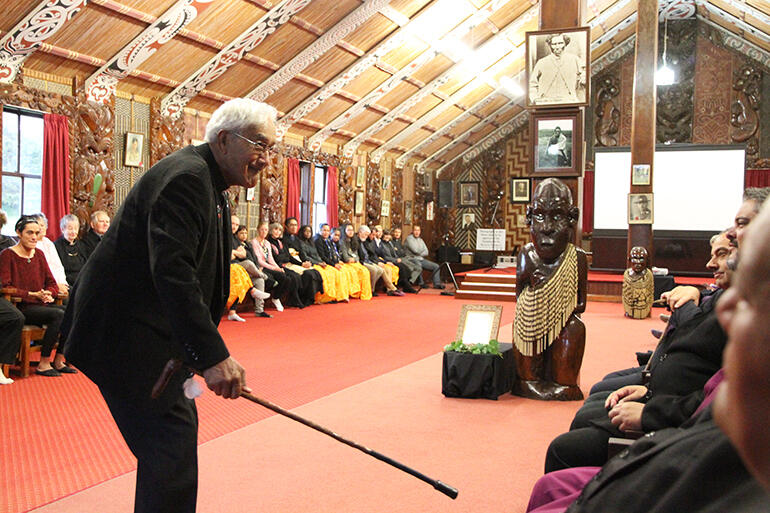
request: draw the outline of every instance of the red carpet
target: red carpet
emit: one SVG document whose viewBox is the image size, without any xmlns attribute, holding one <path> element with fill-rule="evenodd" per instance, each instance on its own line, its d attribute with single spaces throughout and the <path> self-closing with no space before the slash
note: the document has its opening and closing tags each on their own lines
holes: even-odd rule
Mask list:
<svg viewBox="0 0 770 513">
<path fill-rule="evenodd" d="M 273 311 L 274 319 L 256 319 L 248 313 L 246 324 L 222 320 L 221 331 L 233 355 L 247 369 L 247 379 L 255 394 L 269 399 L 287 408 L 293 408 L 440 351 L 454 336 L 461 303 L 432 290 L 425 290 L 419 294 L 398 298 L 382 296 L 367 302 L 315 306 L 303 310 L 289 309 L 281 313 Z M 83 374 L 58 378 L 30 377 L 0 388 L 0 403 L 4 406 L 0 430 L 0 513 L 13 513 L 25 511 L 133 469 L 136 463 L 122 440 L 95 386 Z M 205 442 L 271 415 L 268 411 L 240 401 L 224 401 L 208 393 L 197 401 L 200 418 L 199 442 Z"/>
<path fill-rule="evenodd" d="M 306 513 L 389 513 L 396 511 L 428 513 L 523 512 L 533 483 L 542 473 L 543 455 L 550 440 L 566 428 L 579 403 L 542 402 L 523 399 L 506 394 L 497 401 L 444 398 L 440 393 L 441 353 L 436 354 L 296 408 L 294 411 L 460 490 L 459 498 L 453 501 L 433 490 L 430 486 L 376 460 L 280 416 L 274 416 L 218 438 L 200 446 L 199 513 Z M 635 321 L 622 318 L 620 305 L 591 303 L 584 317 L 590 331 L 582 382 L 585 389 L 609 367 L 613 369 L 632 364 L 634 351 L 654 346 L 648 330 L 661 324 L 657 320 Z M 111 513 L 131 513 L 135 474 L 129 473 L 34 511 L 38 513 L 78 513 L 101 510 L 108 500 Z M 511 324 L 502 326 L 500 339 L 510 339 Z M 504 317 L 514 308 L 505 304 Z"/>
</svg>

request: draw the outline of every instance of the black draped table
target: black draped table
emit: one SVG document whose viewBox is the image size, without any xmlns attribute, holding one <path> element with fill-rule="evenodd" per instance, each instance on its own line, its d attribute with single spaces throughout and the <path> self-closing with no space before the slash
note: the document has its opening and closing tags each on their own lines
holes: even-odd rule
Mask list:
<svg viewBox="0 0 770 513">
<path fill-rule="evenodd" d="M 508 343 L 499 343 L 501 355 L 461 353 L 449 351 L 445 351 L 443 355 L 442 384 L 442 393 L 448 397 L 477 398 L 497 399 L 501 394 L 511 391 L 515 372 L 512 344 Z"/>
</svg>

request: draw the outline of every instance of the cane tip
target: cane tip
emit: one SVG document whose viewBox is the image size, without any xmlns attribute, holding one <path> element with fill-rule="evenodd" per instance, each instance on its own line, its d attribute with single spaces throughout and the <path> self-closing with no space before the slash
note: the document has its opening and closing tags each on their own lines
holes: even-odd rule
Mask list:
<svg viewBox="0 0 770 513">
<path fill-rule="evenodd" d="M 437 490 L 446 495 L 452 499 L 456 499 L 459 493 L 457 489 L 440 481 L 436 481 L 434 487 Z"/>
</svg>

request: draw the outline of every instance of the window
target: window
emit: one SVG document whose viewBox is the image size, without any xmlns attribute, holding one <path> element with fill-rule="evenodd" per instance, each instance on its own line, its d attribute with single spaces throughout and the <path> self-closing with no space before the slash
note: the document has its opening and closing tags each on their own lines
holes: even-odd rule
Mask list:
<svg viewBox="0 0 770 513">
<path fill-rule="evenodd" d="M 3 228 L 2 234 L 13 235 L 15 221 L 24 213 L 35 213 L 41 211 L 41 187 L 43 164 L 43 114 L 34 114 L 4 106 L 2 124 L 2 207 L 7 214 L 8 222 Z"/>
<path fill-rule="evenodd" d="M 310 163 L 306 162 L 300 162 L 300 225 L 311 225 L 311 206 L 312 204 L 310 196 L 311 186 L 311 173 L 312 167 Z M 314 229 L 312 233 L 316 233 Z"/>
<path fill-rule="evenodd" d="M 327 172 L 325 167 L 316 165 L 315 167 L 314 186 L 313 215 L 314 231 L 317 232 L 321 224 L 327 222 L 326 197 L 326 186 Z"/>
</svg>

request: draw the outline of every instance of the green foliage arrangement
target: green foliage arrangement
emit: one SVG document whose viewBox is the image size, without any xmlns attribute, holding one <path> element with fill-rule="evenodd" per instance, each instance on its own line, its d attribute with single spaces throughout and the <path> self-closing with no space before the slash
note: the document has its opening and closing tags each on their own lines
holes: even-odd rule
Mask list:
<svg viewBox="0 0 770 513">
<path fill-rule="evenodd" d="M 461 340 L 457 340 L 445 346 L 444 351 L 475 354 L 490 354 L 502 357 L 502 354 L 499 349 L 499 344 L 497 340 L 493 339 L 487 344 L 464 344 Z"/>
</svg>

